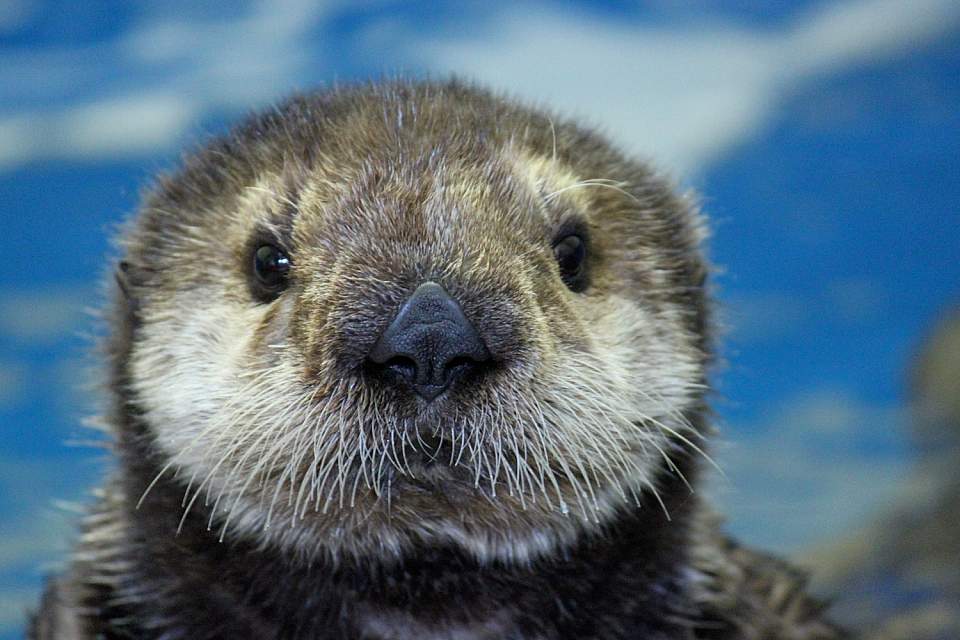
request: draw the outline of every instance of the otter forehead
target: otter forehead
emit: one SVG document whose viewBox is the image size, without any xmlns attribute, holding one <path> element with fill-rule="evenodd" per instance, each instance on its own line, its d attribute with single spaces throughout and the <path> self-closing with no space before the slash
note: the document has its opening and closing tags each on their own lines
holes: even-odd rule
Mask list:
<svg viewBox="0 0 960 640">
<path fill-rule="evenodd" d="M 188 159 L 182 172 L 160 181 L 127 236 L 128 294 L 136 300 L 137 321 L 129 351 L 130 401 L 142 409 L 167 465 L 190 473 L 186 513 L 202 497 L 210 523 L 309 554 L 319 549 L 361 554 L 373 544 L 395 548 L 421 541 L 462 545 L 480 556 L 522 556 L 543 551 L 603 522 L 677 468 L 671 456 L 683 455 L 698 427 L 689 418 L 700 408 L 708 349 L 699 220 L 689 205 L 643 166 L 626 159 L 601 139 L 568 123 L 458 84 L 377 87 L 298 98 L 252 121 Z M 270 528 L 276 519 L 291 526 Z"/>
<path fill-rule="evenodd" d="M 688 204 L 677 200 L 670 188 L 640 164 L 626 159 L 601 138 L 573 124 L 461 85 L 409 85 L 397 84 L 296 98 L 274 111 L 254 119 L 189 159 L 181 173 L 162 181 L 146 202 L 139 226 L 143 242 L 130 242 L 131 249 L 146 249 L 145 262 L 181 254 L 185 245 L 245 239 L 257 224 L 290 232 L 299 246 L 310 249 L 318 261 L 355 251 L 372 254 L 404 249 L 408 253 L 465 254 L 467 250 L 499 258 L 522 253 L 568 218 L 586 219 L 598 245 L 611 245 L 595 255 L 610 257 L 615 282 L 647 277 L 657 271 L 696 280 L 701 269 L 698 248 L 701 230 Z M 653 293 L 671 283 L 640 281 Z M 671 259 L 663 248 L 673 247 L 673 264 L 657 264 Z"/>
<path fill-rule="evenodd" d="M 362 166 L 344 176 L 338 169 L 337 183 L 328 174 L 328 168 L 320 167 L 309 176 L 299 193 L 300 219 L 293 232 L 295 243 L 307 247 L 321 245 L 331 253 L 356 252 L 376 255 L 388 264 L 391 258 L 406 256 L 418 261 L 436 261 L 442 256 L 469 261 L 485 255 L 503 257 L 527 252 L 529 245 L 542 246 L 558 216 L 521 180 L 506 149 L 487 149 L 487 160 L 481 165 L 464 164 L 454 148 L 435 147 L 418 155 L 401 150 L 370 157 Z"/>
</svg>

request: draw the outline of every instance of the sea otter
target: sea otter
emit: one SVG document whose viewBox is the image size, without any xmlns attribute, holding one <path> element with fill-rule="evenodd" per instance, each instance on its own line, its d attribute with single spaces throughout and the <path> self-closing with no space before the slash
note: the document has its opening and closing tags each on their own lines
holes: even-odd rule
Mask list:
<svg viewBox="0 0 960 640">
<path fill-rule="evenodd" d="M 462 82 L 424 83 L 397 81 L 299 95 L 247 121 L 188 157 L 176 173 L 159 178 L 121 237 L 106 340 L 111 408 L 106 418 L 119 464 L 92 506 L 68 570 L 50 582 L 31 632 L 35 638 L 624 639 L 828 639 L 844 637 L 803 590 L 803 576 L 776 559 L 744 549 L 725 538 L 696 488 L 707 455 L 709 370 L 713 345 L 704 222 L 689 196 L 588 128 Z"/>
</svg>

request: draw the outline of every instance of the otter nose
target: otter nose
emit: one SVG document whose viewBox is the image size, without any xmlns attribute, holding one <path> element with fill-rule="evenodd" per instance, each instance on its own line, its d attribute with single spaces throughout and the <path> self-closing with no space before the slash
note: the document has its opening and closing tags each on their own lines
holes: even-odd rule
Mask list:
<svg viewBox="0 0 960 640">
<path fill-rule="evenodd" d="M 432 401 L 450 386 L 456 380 L 491 358 L 483 341 L 458 304 L 441 286 L 433 282 L 426 282 L 419 286 L 378 340 L 368 355 L 368 361 L 377 369 L 412 389 L 427 402 Z"/>
</svg>

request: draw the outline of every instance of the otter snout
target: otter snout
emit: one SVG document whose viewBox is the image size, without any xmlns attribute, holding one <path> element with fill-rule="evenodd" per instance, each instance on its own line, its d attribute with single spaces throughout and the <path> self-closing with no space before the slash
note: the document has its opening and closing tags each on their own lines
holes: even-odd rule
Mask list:
<svg viewBox="0 0 960 640">
<path fill-rule="evenodd" d="M 369 366 L 389 382 L 409 388 L 424 400 L 430 402 L 444 392 L 457 380 L 465 377 L 490 361 L 491 357 L 486 345 L 475 327 L 465 315 L 459 304 L 436 282 L 425 282 L 416 289 L 374 345 L 367 358 Z"/>
</svg>

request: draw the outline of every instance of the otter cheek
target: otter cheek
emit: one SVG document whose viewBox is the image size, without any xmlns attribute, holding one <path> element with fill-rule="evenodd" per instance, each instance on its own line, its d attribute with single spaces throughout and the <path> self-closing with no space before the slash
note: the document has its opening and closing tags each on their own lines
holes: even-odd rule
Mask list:
<svg viewBox="0 0 960 640">
<path fill-rule="evenodd" d="M 210 305 L 206 296 L 196 296 L 184 302 L 182 308 L 190 311 L 167 315 L 153 322 L 145 322 L 135 343 L 131 363 L 136 397 L 154 425 L 159 444 L 169 456 L 203 457 L 203 441 L 214 436 L 209 426 L 210 420 L 221 413 L 225 401 L 237 395 L 238 373 L 244 370 L 241 360 L 248 349 L 250 333 L 247 323 L 255 319 L 224 304 Z"/>
</svg>

